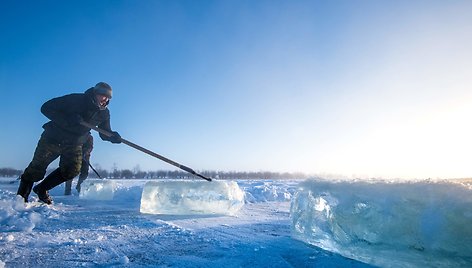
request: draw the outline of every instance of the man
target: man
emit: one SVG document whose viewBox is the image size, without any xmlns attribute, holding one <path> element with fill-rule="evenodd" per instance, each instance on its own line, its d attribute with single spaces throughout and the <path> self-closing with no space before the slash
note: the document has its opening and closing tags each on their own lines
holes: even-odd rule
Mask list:
<svg viewBox="0 0 472 268">
<path fill-rule="evenodd" d="M 91 153 L 93 149 L 93 135 L 89 134 L 82 148 L 82 162 L 79 176 L 78 181 L 76 186 L 76 190 L 80 193 L 81 187 L 81 185 L 85 179 L 87 179 L 89 172 L 89 166 Z M 72 180 L 68 180 L 65 184 L 65 190 L 64 195 L 71 195 L 72 189 L 71 191 L 73 178 Z"/>
<path fill-rule="evenodd" d="M 121 136 L 116 132 L 111 132 L 110 121 L 110 114 L 107 107 L 112 96 L 112 89 L 107 83 L 99 82 L 94 87 L 90 88 L 83 93 L 71 94 L 49 100 L 41 106 L 41 111 L 50 121 L 42 126 L 44 130 L 41 136 L 37 146 L 32 160 L 21 176 L 21 179 L 17 194 L 23 197 L 24 201 L 28 203 L 28 197 L 32 189 L 38 196 L 39 200 L 47 204 L 52 204 L 52 200 L 48 192 L 52 188 L 77 176 L 81 168 L 82 156 L 82 147 L 89 134 L 91 129 L 82 125 L 81 122 L 87 122 L 93 125 L 113 133 L 111 137 L 100 134 L 101 139 L 109 141 L 113 143 L 121 143 Z M 33 188 L 33 184 L 43 179 L 48 165 L 60 156 L 59 167 L 48 175 L 44 180 Z"/>
</svg>

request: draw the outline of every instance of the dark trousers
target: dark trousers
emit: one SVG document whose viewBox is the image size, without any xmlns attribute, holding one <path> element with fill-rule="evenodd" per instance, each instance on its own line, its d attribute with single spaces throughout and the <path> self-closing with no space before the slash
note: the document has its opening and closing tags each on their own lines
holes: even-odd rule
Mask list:
<svg viewBox="0 0 472 268">
<path fill-rule="evenodd" d="M 86 179 L 87 179 L 89 172 L 89 165 L 90 161 L 91 153 L 93 149 L 93 136 L 89 135 L 86 141 L 83 145 L 82 150 L 83 153 L 82 158 L 82 163 L 79 177 L 76 189 L 80 192 L 82 182 Z M 65 190 L 64 194 L 66 195 L 70 195 L 71 193 L 72 183 L 73 179 L 71 179 L 65 182 Z"/>
<path fill-rule="evenodd" d="M 76 188 L 80 193 L 81 185 L 86 179 L 87 179 L 89 171 L 88 158 L 86 161 L 85 158 L 82 162 L 82 165 Z M 66 195 L 70 195 L 72 190 L 72 185 L 73 179 L 71 179 L 65 182 L 65 190 L 64 194 Z"/>
<path fill-rule="evenodd" d="M 59 168 L 62 176 L 64 180 L 68 180 L 74 178 L 79 172 L 81 168 L 82 158 L 82 144 L 62 144 L 59 142 L 46 138 L 42 134 L 37 146 L 32 160 L 22 175 L 20 179 L 31 182 L 36 182 L 41 180 L 45 177 L 46 170 L 50 163 L 60 157 Z"/>
</svg>

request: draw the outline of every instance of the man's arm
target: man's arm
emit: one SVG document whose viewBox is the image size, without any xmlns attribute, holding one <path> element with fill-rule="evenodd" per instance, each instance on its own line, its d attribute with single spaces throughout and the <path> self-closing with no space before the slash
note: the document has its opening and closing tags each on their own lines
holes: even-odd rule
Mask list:
<svg viewBox="0 0 472 268">
<path fill-rule="evenodd" d="M 71 111 L 71 107 L 73 104 L 72 95 L 67 95 L 60 97 L 54 98 L 44 103 L 41 108 L 41 112 L 49 119 L 55 123 L 65 128 L 67 128 L 73 122 L 77 121 L 78 124 L 82 118 L 79 114 L 75 114 Z"/>
<path fill-rule="evenodd" d="M 112 133 L 113 135 L 110 137 L 106 136 L 101 133 L 98 133 L 102 140 L 109 141 L 113 143 L 121 143 L 121 137 L 118 132 L 114 131 L 111 130 L 110 120 L 110 116 L 108 112 L 107 116 L 106 120 L 105 120 L 100 124 L 97 126 L 100 128 L 107 131 Z"/>
</svg>

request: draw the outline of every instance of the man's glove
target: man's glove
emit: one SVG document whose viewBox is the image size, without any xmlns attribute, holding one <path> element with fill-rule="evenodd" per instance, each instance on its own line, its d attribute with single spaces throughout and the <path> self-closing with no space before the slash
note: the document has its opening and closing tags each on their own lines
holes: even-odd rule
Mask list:
<svg viewBox="0 0 472 268">
<path fill-rule="evenodd" d="M 118 132 L 114 131 L 110 133 L 112 133 L 112 136 L 109 137 L 109 141 L 115 144 L 118 144 L 122 142 L 121 136 L 120 136 Z"/>
<path fill-rule="evenodd" d="M 68 119 L 68 123 L 70 126 L 74 126 L 81 125 L 82 122 L 84 122 L 83 118 L 79 114 L 75 114 L 71 116 Z"/>
</svg>

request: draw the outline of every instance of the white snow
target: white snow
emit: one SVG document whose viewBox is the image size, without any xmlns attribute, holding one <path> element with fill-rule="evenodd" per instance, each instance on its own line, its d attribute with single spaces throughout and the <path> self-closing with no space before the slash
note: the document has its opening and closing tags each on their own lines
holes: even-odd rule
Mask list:
<svg viewBox="0 0 472 268">
<path fill-rule="evenodd" d="M 189 215 L 198 214 L 209 215 L 213 214 L 224 215 L 234 215 L 244 204 L 244 193 L 235 181 L 215 181 L 209 182 L 205 181 L 177 180 L 169 180 L 167 181 L 150 181 L 145 184 L 142 195 L 140 210 L 143 213 L 156 214 L 181 215 Z"/>
<path fill-rule="evenodd" d="M 0 200 L 0 224 L 2 227 L 2 231 L 7 231 L 11 232 L 18 231 L 31 232 L 36 226 L 39 223 L 45 218 L 54 218 L 57 214 L 54 208 L 43 205 L 37 202 L 29 203 L 25 205 L 22 198 L 18 196 L 14 196 L 4 199 L 3 196 L 12 194 L 0 188 L 0 196 L 2 197 Z M 11 240 L 13 236 L 8 234 L 4 239 Z"/>
<path fill-rule="evenodd" d="M 440 182 L 426 181 L 409 182 L 363 181 L 340 181 L 310 180 L 300 184 L 299 190 L 292 199 L 291 212 L 293 237 L 330 251 L 339 253 L 347 257 L 380 266 L 388 267 L 472 267 L 472 190 L 464 185 L 444 181 Z"/>
<path fill-rule="evenodd" d="M 82 183 L 81 187 L 80 198 L 84 199 L 97 200 L 113 200 L 116 186 L 115 182 L 111 180 L 101 179 L 103 180 L 97 179 L 87 179 Z"/>
<path fill-rule="evenodd" d="M 239 186 L 244 190 L 245 194 L 245 202 L 250 203 L 262 202 L 277 201 L 290 201 L 291 198 L 296 189 L 298 182 L 296 181 L 275 181 L 253 180 L 248 180 L 244 181 L 240 181 Z"/>
</svg>

